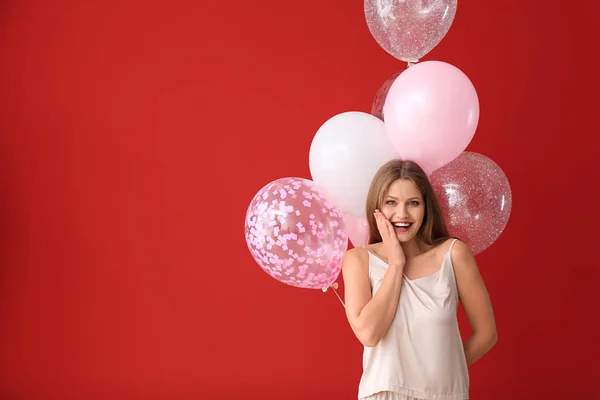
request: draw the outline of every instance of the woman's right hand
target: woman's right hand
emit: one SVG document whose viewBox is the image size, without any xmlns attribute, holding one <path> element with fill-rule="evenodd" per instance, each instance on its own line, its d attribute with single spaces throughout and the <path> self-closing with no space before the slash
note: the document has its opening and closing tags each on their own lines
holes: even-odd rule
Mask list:
<svg viewBox="0 0 600 400">
<path fill-rule="evenodd" d="M 403 268 L 406 262 L 406 258 L 397 236 L 396 232 L 392 224 L 380 211 L 376 209 L 374 214 L 379 232 L 382 238 L 383 243 L 387 251 L 388 264 Z"/>
</svg>

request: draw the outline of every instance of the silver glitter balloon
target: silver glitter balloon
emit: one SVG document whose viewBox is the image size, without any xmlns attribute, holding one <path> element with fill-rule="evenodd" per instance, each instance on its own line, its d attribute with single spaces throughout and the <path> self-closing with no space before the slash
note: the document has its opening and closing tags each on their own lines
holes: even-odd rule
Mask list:
<svg viewBox="0 0 600 400">
<path fill-rule="evenodd" d="M 383 114 L 383 108 L 387 95 L 392 84 L 395 80 L 400 74 L 402 72 L 397 72 L 385 81 L 384 83 L 377 92 L 372 105 L 371 114 L 384 121 Z"/>
<path fill-rule="evenodd" d="M 365 16 L 370 32 L 380 46 L 397 59 L 408 62 L 416 62 L 435 47 L 448 32 L 456 14 L 457 0 L 365 0 L 364 5 Z"/>
<path fill-rule="evenodd" d="M 460 156 L 448 164 L 433 172 L 430 176 L 430 181 L 438 198 L 451 235 L 459 238 L 465 242 L 474 254 L 480 253 L 496 241 L 508 223 L 512 206 L 512 198 L 510 186 L 507 178 L 499 166 L 490 159 L 480 154 L 471 152 L 463 152 Z"/>
</svg>

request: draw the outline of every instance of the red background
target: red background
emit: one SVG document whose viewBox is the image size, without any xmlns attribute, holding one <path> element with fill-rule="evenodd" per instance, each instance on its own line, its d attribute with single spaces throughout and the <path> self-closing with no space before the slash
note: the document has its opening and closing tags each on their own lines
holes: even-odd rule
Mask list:
<svg viewBox="0 0 600 400">
<path fill-rule="evenodd" d="M 330 117 L 343 111 L 369 111 L 375 93 L 388 77 L 406 67 L 377 46 L 366 27 L 361 2 L 309 0 L 301 2 L 261 1 L 0 1 L 0 208 L 1 212 L 0 341 L 0 398 L 5 399 L 309 399 L 355 399 L 363 351 L 350 329 L 335 294 L 287 287 L 261 271 L 246 248 L 243 233 L 244 213 L 253 195 L 265 184 L 284 175 L 309 178 L 308 153 L 314 132 Z M 480 96 L 481 116 L 478 130 L 468 149 L 489 156 L 503 168 L 511 183 L 514 202 L 510 223 L 497 242 L 477 258 L 493 300 L 499 331 L 499 344 L 471 369 L 472 399 L 599 398 L 598 333 L 590 325 L 597 317 L 599 266 L 594 248 L 598 239 L 598 147 L 591 144 L 598 132 L 598 66 L 591 59 L 596 49 L 598 2 L 488 1 L 461 2 L 450 32 L 424 60 L 442 60 L 461 68 L 473 82 Z"/>
</svg>

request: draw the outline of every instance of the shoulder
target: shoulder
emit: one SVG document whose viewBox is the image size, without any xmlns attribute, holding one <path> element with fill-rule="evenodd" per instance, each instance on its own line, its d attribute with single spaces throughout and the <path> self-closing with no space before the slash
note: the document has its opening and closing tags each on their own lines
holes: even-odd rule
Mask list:
<svg viewBox="0 0 600 400">
<path fill-rule="evenodd" d="M 467 258 L 474 257 L 470 249 L 467 244 L 459 239 L 454 238 L 450 238 L 445 242 L 445 246 L 447 246 L 448 251 L 450 251 L 453 258 Z"/>
<path fill-rule="evenodd" d="M 342 274 L 344 277 L 344 281 L 356 277 L 363 276 L 368 278 L 369 272 L 369 252 L 363 247 L 356 247 L 345 252 L 342 262 Z"/>
<path fill-rule="evenodd" d="M 458 239 L 451 238 L 446 242 L 450 242 L 449 243 L 448 247 L 452 261 L 455 271 L 460 272 L 477 270 L 477 265 L 474 256 L 471 251 L 468 245 L 464 242 Z"/>
<path fill-rule="evenodd" d="M 355 260 L 363 260 L 368 258 L 368 252 L 366 248 L 361 246 L 359 246 L 346 251 L 344 255 L 344 260 L 354 261 Z"/>
<path fill-rule="evenodd" d="M 432 252 L 436 252 L 436 257 L 443 257 L 450 253 L 453 258 L 455 254 L 464 252 L 466 249 L 468 252 L 468 247 L 458 238 L 451 237 L 445 239 L 433 246 Z"/>
</svg>

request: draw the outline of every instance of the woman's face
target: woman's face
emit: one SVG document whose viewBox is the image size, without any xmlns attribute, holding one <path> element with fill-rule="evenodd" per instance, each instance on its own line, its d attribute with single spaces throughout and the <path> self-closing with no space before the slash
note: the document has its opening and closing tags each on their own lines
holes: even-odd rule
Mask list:
<svg viewBox="0 0 600 400">
<path fill-rule="evenodd" d="M 411 180 L 399 179 L 391 184 L 385 197 L 380 209 L 386 218 L 391 221 L 400 242 L 407 242 L 414 238 L 418 233 L 424 219 L 425 211 L 424 200 L 417 186 Z"/>
</svg>

